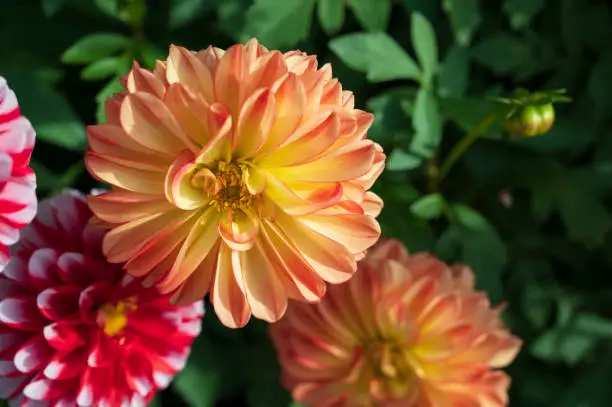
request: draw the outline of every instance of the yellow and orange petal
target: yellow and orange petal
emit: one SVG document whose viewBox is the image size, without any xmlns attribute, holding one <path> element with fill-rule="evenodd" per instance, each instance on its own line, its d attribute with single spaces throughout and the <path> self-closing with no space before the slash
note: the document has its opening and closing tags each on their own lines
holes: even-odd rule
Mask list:
<svg viewBox="0 0 612 407">
<path fill-rule="evenodd" d="M 522 343 L 506 329 L 500 319 L 501 307 L 492 308 L 486 295 L 474 290 L 474 275 L 469 268 L 461 266 L 450 267 L 428 253 L 409 255 L 399 241 L 385 240 L 369 251 L 354 277 L 345 284 L 331 287 L 319 304 L 292 303 L 284 319 L 270 326 L 270 333 L 279 356 L 283 384 L 291 391 L 293 398 L 308 407 L 503 407 L 508 405 L 507 391 L 511 380 L 501 369 L 511 363 Z"/>
<path fill-rule="evenodd" d="M 298 51 L 285 52 L 269 51 L 253 39 L 245 45 L 238 44 L 226 50 L 210 47 L 197 53 L 172 45 L 166 62 L 159 61 L 152 72 L 136 65 L 122 80 L 125 89 L 106 101 L 107 123 L 88 127 L 89 147 L 85 161 L 92 176 L 112 186 L 112 191 L 88 198 L 98 222 L 111 226 L 104 242 L 104 251 L 110 262 L 126 262 L 126 270 L 134 276 L 145 276 L 147 284 L 155 284 L 165 293 L 174 292 L 173 303 L 185 304 L 209 294 L 217 314 L 225 325 L 237 328 L 246 324 L 251 315 L 272 322 L 284 316 L 289 298 L 313 303 L 324 295 L 327 283 L 341 283 L 349 280 L 356 270 L 356 261 L 380 238 L 380 227 L 375 219 L 384 203 L 369 190 L 384 168 L 385 156 L 380 146 L 365 137 L 373 119 L 372 114 L 354 108 L 353 93 L 343 90 L 328 64 L 319 68 L 316 58 Z"/>
</svg>

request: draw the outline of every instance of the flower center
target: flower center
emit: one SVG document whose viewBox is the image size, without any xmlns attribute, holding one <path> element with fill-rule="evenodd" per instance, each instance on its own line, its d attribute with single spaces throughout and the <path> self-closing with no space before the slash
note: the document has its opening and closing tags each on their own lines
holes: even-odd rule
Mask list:
<svg viewBox="0 0 612 407">
<path fill-rule="evenodd" d="M 127 324 L 127 314 L 137 309 L 136 298 L 134 297 L 130 297 L 126 299 L 118 301 L 115 305 L 109 304 L 108 303 L 99 308 L 98 313 L 97 321 L 100 327 L 102 327 L 106 335 L 110 336 L 114 336 L 122 331 Z"/>
<path fill-rule="evenodd" d="M 366 345 L 363 348 L 366 364 L 366 371 L 364 379 L 375 380 L 378 390 L 385 394 L 389 394 L 397 398 L 405 396 L 408 392 L 412 384 L 415 373 L 409 359 L 408 349 L 396 340 L 382 339 Z"/>
<path fill-rule="evenodd" d="M 253 200 L 253 196 L 248 189 L 244 180 L 244 164 L 240 165 L 223 161 L 219 161 L 211 168 L 199 168 L 192 173 L 191 183 L 193 187 L 202 189 L 212 198 L 208 205 L 214 205 L 218 210 L 241 209 L 247 208 Z"/>
</svg>

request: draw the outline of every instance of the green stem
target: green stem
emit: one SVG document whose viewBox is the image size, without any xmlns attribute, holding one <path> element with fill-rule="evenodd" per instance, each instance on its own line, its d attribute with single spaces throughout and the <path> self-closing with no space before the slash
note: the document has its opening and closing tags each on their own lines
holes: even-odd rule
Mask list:
<svg viewBox="0 0 612 407">
<path fill-rule="evenodd" d="M 482 136 L 496 120 L 498 117 L 507 112 L 507 108 L 506 107 L 493 111 L 480 122 L 461 139 L 460 142 L 455 145 L 448 156 L 444 161 L 440 168 L 437 180 L 438 182 L 445 177 L 453 166 L 458 160 L 480 136 Z"/>
</svg>

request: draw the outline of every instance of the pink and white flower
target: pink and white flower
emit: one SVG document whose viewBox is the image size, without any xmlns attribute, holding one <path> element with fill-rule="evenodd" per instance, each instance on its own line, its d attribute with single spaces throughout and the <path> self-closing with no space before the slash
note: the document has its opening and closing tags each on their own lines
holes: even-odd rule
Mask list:
<svg viewBox="0 0 612 407">
<path fill-rule="evenodd" d="M 35 140 L 35 132 L 29 121 L 21 115 L 15 94 L 8 86 L 6 80 L 0 76 L 0 271 L 5 266 L 9 258 L 9 246 L 15 243 L 19 237 L 19 231 L 32 220 L 36 212 L 37 202 L 35 190 L 36 186 L 35 174 L 29 166 L 30 159 Z"/>
<path fill-rule="evenodd" d="M 184 367 L 193 340 L 200 332 L 204 307 L 201 301 L 182 307 L 170 306 L 166 295 L 162 295 L 154 288 L 147 288 L 121 270 L 122 264 L 108 264 L 102 253 L 102 240 L 106 231 L 89 223 L 91 215 L 83 195 L 75 191 L 68 191 L 58 196 L 41 202 L 38 215 L 23 231 L 20 242 L 12 248 L 12 257 L 0 277 L 0 398 L 9 399 L 10 406 L 84 407 L 145 406 L 159 389 L 165 388 L 176 373 Z"/>
</svg>

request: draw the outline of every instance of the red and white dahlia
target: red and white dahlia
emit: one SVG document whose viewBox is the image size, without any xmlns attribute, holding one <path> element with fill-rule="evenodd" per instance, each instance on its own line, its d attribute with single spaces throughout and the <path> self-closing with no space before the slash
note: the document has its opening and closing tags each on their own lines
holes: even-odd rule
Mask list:
<svg viewBox="0 0 612 407">
<path fill-rule="evenodd" d="M 11 406 L 86 407 L 145 406 L 159 389 L 166 387 L 174 375 L 184 366 L 193 340 L 199 333 L 204 310 L 202 301 L 183 307 L 169 306 L 168 296 L 161 295 L 156 289 L 143 287 L 138 280 L 124 274 L 120 264 L 108 264 L 102 253 L 102 240 L 106 231 L 88 224 L 91 214 L 82 195 L 74 191 L 69 191 L 52 199 L 41 202 L 38 215 L 30 225 L 24 229 L 10 261 L 0 276 L 0 398 L 8 398 Z"/>
<path fill-rule="evenodd" d="M 34 171 L 28 167 L 35 140 L 35 132 L 29 121 L 21 115 L 15 94 L 8 86 L 5 79 L 0 76 L 0 271 L 5 266 L 9 258 L 9 247 L 19 239 L 19 230 L 31 221 L 36 212 L 37 202 L 35 191 L 36 187 L 36 181 Z"/>
</svg>

